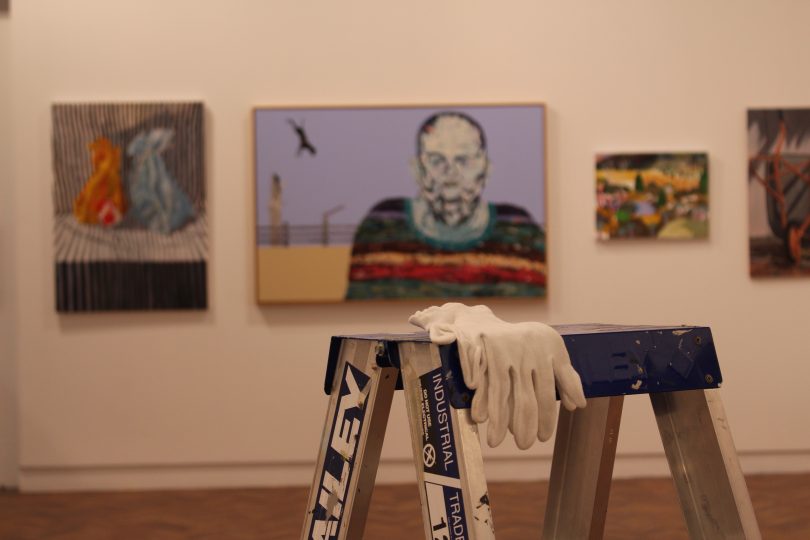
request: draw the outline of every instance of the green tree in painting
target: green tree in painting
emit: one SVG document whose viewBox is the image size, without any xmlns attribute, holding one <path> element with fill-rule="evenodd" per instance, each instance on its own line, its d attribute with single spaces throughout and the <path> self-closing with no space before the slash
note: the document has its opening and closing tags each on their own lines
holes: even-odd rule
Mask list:
<svg viewBox="0 0 810 540">
<path fill-rule="evenodd" d="M 635 190 L 636 192 L 640 192 L 644 190 L 644 186 L 642 178 L 640 171 L 636 176 L 635 183 Z"/>
<path fill-rule="evenodd" d="M 601 192 L 603 192 L 607 191 L 608 183 L 607 179 L 603 177 L 598 177 L 597 180 L 597 190 Z"/>
<path fill-rule="evenodd" d="M 701 174 L 699 185 L 699 192 L 704 195 L 708 193 L 708 173 L 705 167 Z"/>
</svg>

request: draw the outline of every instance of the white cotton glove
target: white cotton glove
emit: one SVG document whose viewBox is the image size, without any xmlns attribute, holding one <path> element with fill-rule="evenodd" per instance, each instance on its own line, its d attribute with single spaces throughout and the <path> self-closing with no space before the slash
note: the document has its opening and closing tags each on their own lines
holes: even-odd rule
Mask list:
<svg viewBox="0 0 810 540">
<path fill-rule="evenodd" d="M 442 345 L 457 341 L 463 376 L 466 386 L 475 390 L 471 412 L 472 419 L 478 423 L 489 420 L 487 443 L 492 447 L 499 445 L 505 438 L 507 428 L 512 433 L 519 448 L 526 449 L 533 444 L 535 437 L 541 441 L 547 441 L 553 433 L 556 419 L 555 380 L 562 404 L 569 410 L 585 407 L 586 403 L 579 375 L 572 367 L 568 353 L 561 336 L 550 326 L 537 322 L 508 323 L 498 318 L 488 307 L 481 305 L 471 307 L 458 303 L 447 303 L 440 307 L 434 306 L 415 313 L 409 318 L 409 322 L 429 332 L 432 343 Z"/>
</svg>

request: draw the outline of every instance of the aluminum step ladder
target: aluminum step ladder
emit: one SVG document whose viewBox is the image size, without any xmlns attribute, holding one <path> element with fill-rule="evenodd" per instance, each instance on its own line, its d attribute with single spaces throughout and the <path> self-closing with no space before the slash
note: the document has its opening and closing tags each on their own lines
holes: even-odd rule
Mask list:
<svg viewBox="0 0 810 540">
<path fill-rule="evenodd" d="M 602 538 L 624 395 L 649 394 L 690 537 L 703 539 L 726 538 L 757 539 L 760 534 L 718 391 L 722 379 L 710 328 L 704 327 L 575 325 L 554 327 L 562 334 L 574 368 L 580 373 L 588 407 L 571 412 L 560 407 L 542 537 L 549 539 Z M 332 337 L 324 389 L 330 397 L 316 469 L 310 493 L 301 538 L 307 540 L 362 539 L 394 390 L 404 389 L 426 540 L 488 540 L 496 538 L 477 427 L 470 417 L 471 391 L 464 386 L 456 345 L 433 346 L 426 333 L 341 336 Z"/>
</svg>

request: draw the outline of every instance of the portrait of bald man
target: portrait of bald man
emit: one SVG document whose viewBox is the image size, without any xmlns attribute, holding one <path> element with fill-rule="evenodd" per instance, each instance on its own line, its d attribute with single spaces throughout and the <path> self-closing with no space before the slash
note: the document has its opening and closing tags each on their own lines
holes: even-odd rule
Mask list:
<svg viewBox="0 0 810 540">
<path fill-rule="evenodd" d="M 419 127 L 416 137 L 416 152 L 412 167 L 418 189 L 416 196 L 387 198 L 372 207 L 354 233 L 346 299 L 405 298 L 524 297 L 545 295 L 546 281 L 545 252 L 545 232 L 525 209 L 515 203 L 487 201 L 485 194 L 491 176 L 492 165 L 488 156 L 486 135 L 480 124 L 471 116 L 462 112 L 444 111 L 430 115 Z"/>
</svg>

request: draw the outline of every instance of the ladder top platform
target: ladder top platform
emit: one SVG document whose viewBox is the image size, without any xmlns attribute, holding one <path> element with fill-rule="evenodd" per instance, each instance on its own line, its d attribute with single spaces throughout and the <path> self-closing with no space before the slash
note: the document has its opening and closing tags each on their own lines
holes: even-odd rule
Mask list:
<svg viewBox="0 0 810 540">
<path fill-rule="evenodd" d="M 552 326 L 562 335 L 574 367 L 581 376 L 586 398 L 714 388 L 720 387 L 722 377 L 710 328 L 702 326 L 679 326 L 574 324 Z M 430 343 L 427 331 L 415 333 L 342 335 L 334 336 L 331 341 L 324 387 L 326 394 L 331 393 L 342 342 L 346 339 L 378 341 L 377 364 L 382 367 L 400 367 L 399 343 Z M 456 344 L 438 347 L 443 370 L 451 388 L 451 404 L 457 408 L 469 408 L 474 391 L 464 386 Z M 402 388 L 401 379 L 397 384 L 397 390 Z"/>
</svg>

